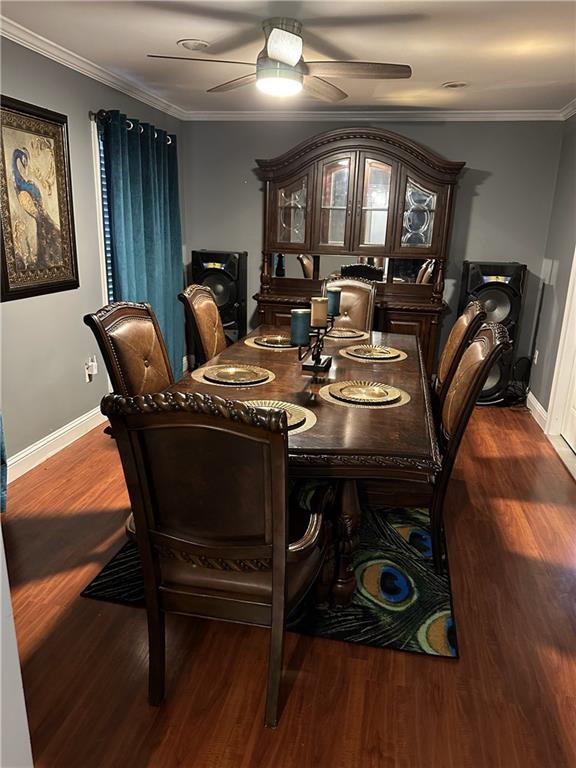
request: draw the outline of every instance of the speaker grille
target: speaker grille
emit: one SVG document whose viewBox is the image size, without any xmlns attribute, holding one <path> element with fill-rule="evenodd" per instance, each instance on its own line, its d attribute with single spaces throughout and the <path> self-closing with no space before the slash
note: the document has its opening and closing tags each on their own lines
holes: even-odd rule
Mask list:
<svg viewBox="0 0 576 768">
<path fill-rule="evenodd" d="M 513 306 L 513 298 L 511 292 L 506 285 L 493 284 L 475 292 L 477 296 L 484 303 L 487 314 L 486 322 L 496 322 L 505 323 L 510 317 Z"/>
<path fill-rule="evenodd" d="M 507 328 L 512 343 L 516 346 L 519 329 L 519 320 L 527 270 L 526 265 L 514 262 L 474 262 L 464 261 L 459 304 L 459 314 L 463 311 L 468 302 L 474 299 L 479 299 L 484 303 L 487 313 L 487 322 L 502 322 Z M 514 358 L 512 351 L 503 355 L 500 362 L 494 365 L 480 394 L 478 404 L 506 403 L 510 387 L 515 383 L 512 381 Z"/>
<path fill-rule="evenodd" d="M 201 251 L 192 251 L 192 256 L 189 273 L 188 282 L 199 284 L 209 287 L 213 292 L 227 336 L 237 338 L 245 336 L 247 328 L 247 252 Z"/>
<path fill-rule="evenodd" d="M 487 397 L 501 389 L 503 385 L 503 376 L 504 372 L 499 362 L 491 368 L 484 386 L 482 389 L 482 396 Z"/>
<path fill-rule="evenodd" d="M 236 300 L 236 285 L 224 271 L 213 271 L 211 270 L 204 273 L 202 280 L 202 285 L 208 286 L 212 291 L 215 297 L 216 303 L 219 308 L 222 308 Z"/>
</svg>

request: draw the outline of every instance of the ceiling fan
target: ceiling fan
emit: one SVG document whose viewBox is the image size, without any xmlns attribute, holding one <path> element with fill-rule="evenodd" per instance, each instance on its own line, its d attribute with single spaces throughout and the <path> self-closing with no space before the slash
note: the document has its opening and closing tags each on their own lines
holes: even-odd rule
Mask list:
<svg viewBox="0 0 576 768">
<path fill-rule="evenodd" d="M 305 61 L 303 57 L 302 23 L 294 19 L 282 17 L 267 19 L 262 24 L 266 39 L 264 48 L 260 52 L 255 63 L 239 61 L 153 54 L 148 54 L 149 58 L 172 59 L 241 65 L 255 67 L 255 71 L 208 89 L 209 93 L 230 91 L 255 83 L 259 90 L 270 95 L 282 96 L 293 95 L 302 90 L 315 98 L 330 102 L 338 102 L 348 97 L 347 93 L 323 78 L 376 79 L 392 79 L 411 78 L 412 71 L 409 65 L 358 61 Z"/>
</svg>

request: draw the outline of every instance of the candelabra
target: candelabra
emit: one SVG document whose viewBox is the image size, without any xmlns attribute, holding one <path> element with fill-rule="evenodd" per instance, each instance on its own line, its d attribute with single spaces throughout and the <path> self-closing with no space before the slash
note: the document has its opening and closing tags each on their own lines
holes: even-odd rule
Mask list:
<svg viewBox="0 0 576 768">
<path fill-rule="evenodd" d="M 309 356 L 309 361 L 303 362 L 302 369 L 305 371 L 310 371 L 315 373 L 329 371 L 332 361 L 332 356 L 322 354 L 326 334 L 333 328 L 335 319 L 340 313 L 327 316 L 327 326 L 311 326 L 309 332 L 309 340 L 307 345 L 298 345 L 298 359 L 302 362 Z"/>
</svg>

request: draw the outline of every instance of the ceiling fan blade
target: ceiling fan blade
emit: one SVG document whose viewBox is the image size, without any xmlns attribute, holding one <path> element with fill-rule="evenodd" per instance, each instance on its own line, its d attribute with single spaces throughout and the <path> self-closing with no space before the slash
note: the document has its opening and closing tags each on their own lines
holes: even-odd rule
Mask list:
<svg viewBox="0 0 576 768">
<path fill-rule="evenodd" d="M 349 97 L 345 92 L 331 83 L 315 76 L 304 76 L 303 81 L 303 88 L 305 92 L 321 100 L 333 103 L 341 101 Z"/>
<path fill-rule="evenodd" d="M 318 61 L 314 62 L 306 62 L 307 74 L 313 76 L 364 79 L 392 79 L 411 78 L 412 70 L 409 65 L 370 62 L 348 61 Z"/>
<path fill-rule="evenodd" d="M 364 27 L 374 25 L 382 25 L 401 24 L 424 21 L 426 17 L 423 13 L 395 14 L 379 13 L 381 14 L 371 14 L 341 15 L 334 17 L 320 16 L 308 19 L 306 18 L 302 19 L 303 25 L 306 30 L 310 28 L 321 28 L 323 31 L 327 28 L 338 28 Z"/>
<path fill-rule="evenodd" d="M 226 54 L 261 40 L 262 36 L 261 30 L 256 27 L 252 27 L 242 30 L 235 34 L 229 35 L 213 42 L 209 45 L 210 55 Z"/>
<path fill-rule="evenodd" d="M 348 50 L 346 50 L 340 46 L 335 44 L 330 40 L 318 35 L 306 28 L 304 33 L 305 39 L 306 49 L 327 58 L 331 60 L 348 60 L 353 54 Z"/>
<path fill-rule="evenodd" d="M 237 78 L 214 87 L 207 90 L 207 93 L 222 92 L 230 91 L 256 82 L 256 73 L 254 73 Z"/>
<path fill-rule="evenodd" d="M 196 18 L 247 24 L 258 25 L 261 16 L 242 12 L 238 12 L 229 8 L 220 8 L 218 3 L 194 2 L 182 2 L 182 0 L 135 0 L 134 4 L 136 7 L 149 8 L 160 11 L 164 15 L 168 13 L 180 17 L 180 21 L 189 25 L 191 17 Z"/>
<path fill-rule="evenodd" d="M 225 60 L 179 56 L 167 55 L 151 54 L 147 54 L 147 57 L 160 59 L 183 60 L 210 63 L 219 63 L 230 64 L 245 65 L 253 67 L 255 63 L 251 62 L 247 62 L 232 60 Z"/>
</svg>

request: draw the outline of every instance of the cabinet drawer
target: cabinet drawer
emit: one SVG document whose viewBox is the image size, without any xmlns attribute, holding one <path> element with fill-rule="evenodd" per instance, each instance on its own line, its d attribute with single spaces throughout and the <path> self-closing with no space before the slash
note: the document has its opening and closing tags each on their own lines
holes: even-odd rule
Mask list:
<svg viewBox="0 0 576 768">
<path fill-rule="evenodd" d="M 289 326 L 291 321 L 291 307 L 272 305 L 260 305 L 261 318 L 261 322 L 267 325 Z"/>
<path fill-rule="evenodd" d="M 423 329 L 422 324 L 417 320 L 406 318 L 388 318 L 385 322 L 385 330 L 388 332 L 403 334 L 413 334 L 419 337 L 421 337 Z"/>
<path fill-rule="evenodd" d="M 278 311 L 274 313 L 273 324 L 281 326 L 289 326 L 291 322 L 291 314 L 289 310 L 287 311 Z"/>
</svg>

